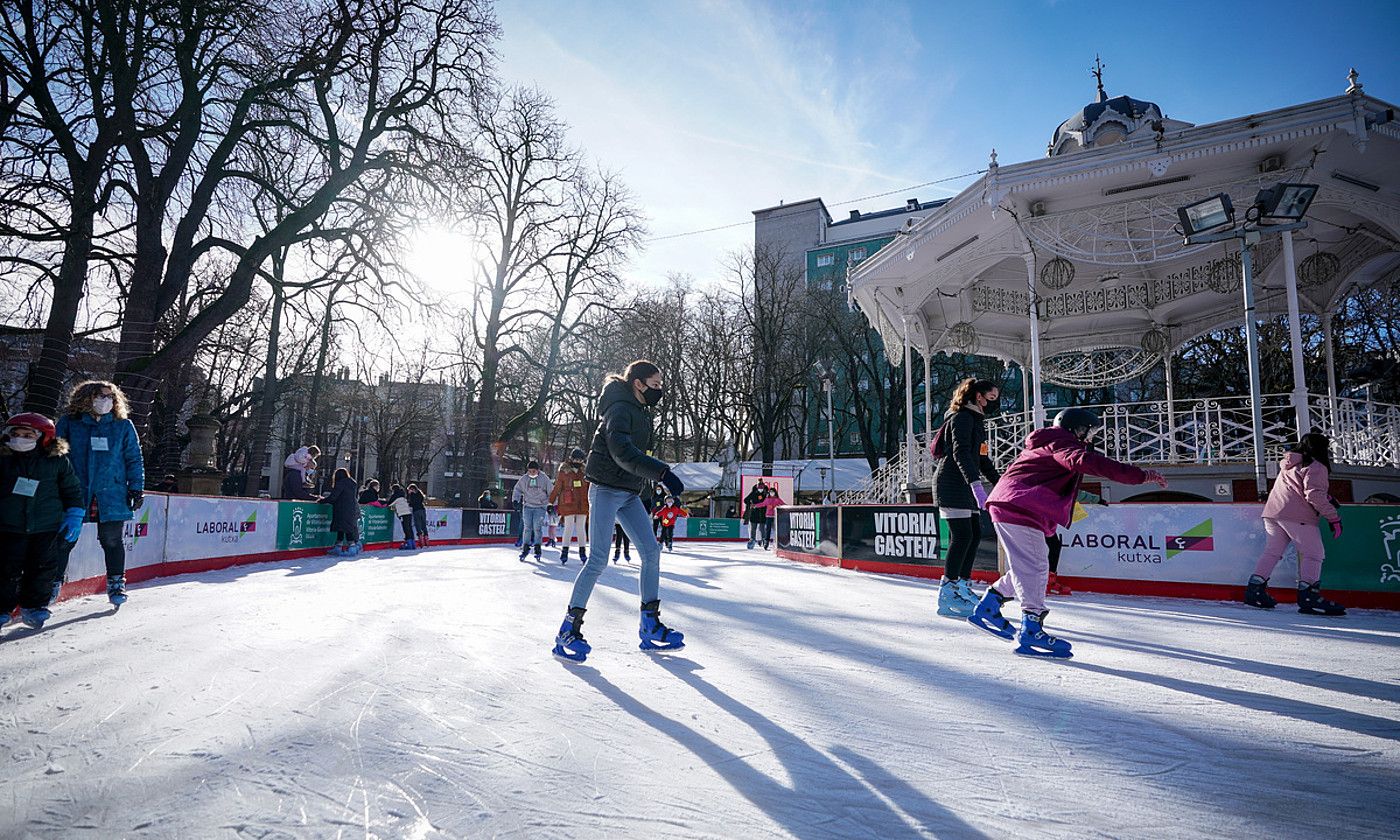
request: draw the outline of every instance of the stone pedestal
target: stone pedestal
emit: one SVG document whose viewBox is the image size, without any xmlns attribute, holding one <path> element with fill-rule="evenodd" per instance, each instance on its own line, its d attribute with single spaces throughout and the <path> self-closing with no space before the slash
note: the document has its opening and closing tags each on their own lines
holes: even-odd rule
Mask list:
<svg viewBox="0 0 1400 840">
<path fill-rule="evenodd" d="M 190 435 L 190 440 L 185 453 L 186 466 L 176 474 L 178 492 L 199 495 L 221 495 L 225 473 L 217 469 L 217 452 L 216 437 L 221 425 L 219 421 L 205 412 L 198 412 L 185 422 Z"/>
</svg>

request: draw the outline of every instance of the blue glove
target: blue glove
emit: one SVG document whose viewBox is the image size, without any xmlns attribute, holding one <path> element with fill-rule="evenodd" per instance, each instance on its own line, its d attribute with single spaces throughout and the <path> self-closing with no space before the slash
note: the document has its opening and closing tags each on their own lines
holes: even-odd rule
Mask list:
<svg viewBox="0 0 1400 840">
<path fill-rule="evenodd" d="M 80 508 L 70 508 L 66 510 L 61 530 L 62 538 L 69 543 L 77 543 L 82 533 L 82 523 L 84 516 L 84 511 Z"/>
<path fill-rule="evenodd" d="M 671 495 L 679 499 L 684 490 L 684 483 L 669 469 L 661 476 L 660 481 Z"/>
</svg>

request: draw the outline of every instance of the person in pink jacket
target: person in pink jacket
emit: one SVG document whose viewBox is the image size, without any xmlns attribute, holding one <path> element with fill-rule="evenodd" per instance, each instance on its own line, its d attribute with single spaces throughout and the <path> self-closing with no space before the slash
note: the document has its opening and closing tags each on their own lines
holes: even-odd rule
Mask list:
<svg viewBox="0 0 1400 840">
<path fill-rule="evenodd" d="M 775 485 L 770 487 L 766 496 L 761 500 L 754 503 L 754 507 L 767 510 L 767 518 L 763 525 L 762 532 L 762 547 L 765 551 L 770 547 L 775 527 L 776 508 L 787 504 L 778 494 L 778 489 Z"/>
<path fill-rule="evenodd" d="M 1343 533 L 1340 516 L 1328 493 L 1330 466 L 1330 441 L 1325 435 L 1313 432 L 1304 435 L 1280 462 L 1278 475 L 1262 512 L 1262 519 L 1267 538 L 1265 547 L 1247 584 L 1244 600 L 1246 604 L 1270 610 L 1278 603 L 1267 591 L 1268 580 L 1290 542 L 1296 546 L 1299 564 L 1297 599 L 1299 612 L 1317 615 L 1345 615 L 1345 607 L 1320 596 L 1320 573 L 1325 554 L 1319 528 L 1320 520 L 1326 520 L 1335 539 Z"/>
<path fill-rule="evenodd" d="M 1043 628 L 1049 561 L 1046 539 L 1060 527 L 1069 525 L 1082 476 L 1091 475 L 1130 485 L 1154 482 L 1165 488 L 1166 480 L 1160 473 L 1124 464 L 1090 450 L 1087 443 L 1101 423 L 1098 417 L 1087 409 L 1069 408 L 1058 413 L 1051 428 L 1035 430 L 1027 437 L 1024 449 L 1003 474 L 990 495 L 973 485 L 978 506 L 989 510 L 996 533 L 1009 561 L 1009 570 L 986 591 L 967 621 L 1002 638 L 1018 640 L 1016 653 L 1057 658 L 1072 657 L 1071 643 L 1047 634 Z M 1001 613 L 1001 605 L 1014 597 L 1021 597 L 1024 618 L 1019 632 Z"/>
</svg>

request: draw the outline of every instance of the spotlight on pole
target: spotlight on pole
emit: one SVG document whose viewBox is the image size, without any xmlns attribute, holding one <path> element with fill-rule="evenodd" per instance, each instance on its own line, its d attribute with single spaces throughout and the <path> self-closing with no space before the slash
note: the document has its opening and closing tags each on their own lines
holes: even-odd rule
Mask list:
<svg viewBox="0 0 1400 840">
<path fill-rule="evenodd" d="M 1258 210 L 1260 222 L 1268 224 L 1297 222 L 1303 219 L 1319 188 L 1318 185 L 1286 183 L 1282 183 L 1260 191 L 1255 200 L 1255 206 Z"/>
<path fill-rule="evenodd" d="M 1184 235 L 1188 237 L 1227 228 L 1234 225 L 1234 210 L 1229 194 L 1221 193 L 1214 196 L 1178 209 L 1178 214 Z"/>
</svg>

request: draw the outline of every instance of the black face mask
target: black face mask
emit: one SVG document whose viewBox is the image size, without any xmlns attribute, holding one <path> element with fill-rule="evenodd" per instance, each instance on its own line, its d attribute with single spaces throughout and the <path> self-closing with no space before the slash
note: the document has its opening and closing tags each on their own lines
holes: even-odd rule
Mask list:
<svg viewBox="0 0 1400 840">
<path fill-rule="evenodd" d="M 999 399 L 995 400 L 989 400 L 985 406 L 984 413 L 988 415 L 999 413 L 1000 405 Z"/>
<path fill-rule="evenodd" d="M 647 386 L 643 392 L 642 399 L 647 406 L 655 406 L 660 402 L 664 395 L 664 388 L 655 388 Z"/>
</svg>

